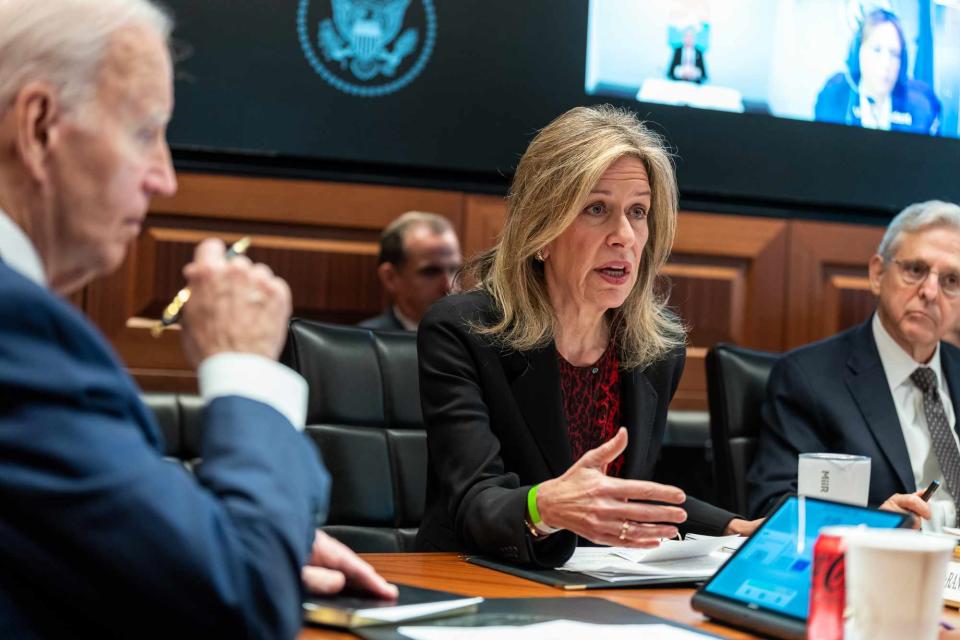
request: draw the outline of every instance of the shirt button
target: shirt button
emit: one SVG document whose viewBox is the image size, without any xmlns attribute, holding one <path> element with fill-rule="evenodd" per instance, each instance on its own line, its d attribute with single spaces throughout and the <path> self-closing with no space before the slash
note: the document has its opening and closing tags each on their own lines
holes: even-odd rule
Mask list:
<svg viewBox="0 0 960 640">
<path fill-rule="evenodd" d="M 598 373 L 598 369 L 599 368 L 595 367 L 593 369 L 592 367 L 591 373 L 595 374 Z"/>
</svg>

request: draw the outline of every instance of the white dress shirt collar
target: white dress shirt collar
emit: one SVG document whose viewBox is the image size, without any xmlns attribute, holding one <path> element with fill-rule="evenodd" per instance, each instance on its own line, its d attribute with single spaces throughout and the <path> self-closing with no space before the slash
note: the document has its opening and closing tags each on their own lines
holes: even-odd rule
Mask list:
<svg viewBox="0 0 960 640">
<path fill-rule="evenodd" d="M 418 329 L 418 322 L 411 319 L 401 312 L 395 304 L 392 308 L 396 317 L 405 330 L 416 332 Z"/>
<path fill-rule="evenodd" d="M 39 256 L 31 241 L 21 228 L 2 210 L 0 210 L 0 257 L 6 264 L 19 273 L 42 287 L 47 288 L 46 276 Z"/>
<path fill-rule="evenodd" d="M 910 374 L 918 367 L 924 365 L 917 362 L 897 344 L 883 326 L 878 317 L 874 315 L 872 326 L 875 340 L 893 400 L 913 474 L 915 486 L 922 489 L 933 479 L 943 480 L 943 474 L 933 448 L 933 443 L 925 415 L 923 394 L 910 378 Z M 939 531 L 945 525 L 952 526 L 956 519 L 955 497 L 944 487 L 930 501 L 932 520 L 921 523 L 924 530 Z M 937 374 L 940 399 L 949 424 L 952 430 L 956 423 L 954 409 L 941 366 L 941 353 L 938 345 L 928 365 Z"/>
<path fill-rule="evenodd" d="M 910 375 L 919 367 L 928 366 L 937 374 L 938 386 L 942 393 L 947 391 L 941 366 L 939 342 L 930 361 L 926 364 L 915 361 L 893 338 L 885 328 L 880 320 L 879 315 L 875 312 L 872 322 L 872 327 L 876 344 L 891 392 L 904 384 L 911 384 Z"/>
</svg>

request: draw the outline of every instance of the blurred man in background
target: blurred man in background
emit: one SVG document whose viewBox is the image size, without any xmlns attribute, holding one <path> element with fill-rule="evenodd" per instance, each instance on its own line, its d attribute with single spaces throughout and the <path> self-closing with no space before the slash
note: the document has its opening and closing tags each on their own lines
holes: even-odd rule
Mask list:
<svg viewBox="0 0 960 640">
<path fill-rule="evenodd" d="M 452 291 L 455 277 L 462 263 L 459 242 L 450 222 L 444 217 L 433 213 L 407 212 L 388 225 L 381 235 L 378 276 L 390 299 L 390 304 L 382 314 L 359 323 L 359 327 L 382 330 L 415 331 L 421 319 L 431 305 Z"/>
</svg>

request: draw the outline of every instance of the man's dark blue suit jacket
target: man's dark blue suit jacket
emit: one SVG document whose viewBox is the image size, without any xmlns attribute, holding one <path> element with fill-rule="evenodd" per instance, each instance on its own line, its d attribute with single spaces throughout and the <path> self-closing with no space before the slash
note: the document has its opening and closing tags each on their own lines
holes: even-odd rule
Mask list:
<svg viewBox="0 0 960 640">
<path fill-rule="evenodd" d="M 329 478 L 312 445 L 280 413 L 265 404 L 239 397 L 217 398 L 206 407 L 201 463 L 193 476 L 177 464 L 162 459 L 163 441 L 152 416 L 139 399 L 137 389 L 101 335 L 71 306 L 0 262 L 0 638 L 96 637 L 186 637 L 291 638 L 301 622 L 301 568 L 308 556 L 318 512 L 325 512 Z"/>
<path fill-rule="evenodd" d="M 768 384 L 759 443 L 748 477 L 748 506 L 753 517 L 765 515 L 782 494 L 797 491 L 798 454 L 826 452 L 864 455 L 871 458 L 869 504 L 876 507 L 895 493 L 909 493 L 917 490 L 901 425 L 874 337 L 872 320 L 822 341 L 796 349 L 779 360 L 772 370 Z M 940 342 L 941 365 L 954 408 L 960 408 L 960 350 L 948 343 Z"/>
</svg>

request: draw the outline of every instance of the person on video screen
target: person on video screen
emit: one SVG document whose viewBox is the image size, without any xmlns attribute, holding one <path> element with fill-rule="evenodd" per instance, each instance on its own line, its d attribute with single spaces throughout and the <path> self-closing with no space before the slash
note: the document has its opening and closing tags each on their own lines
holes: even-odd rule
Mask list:
<svg viewBox="0 0 960 640">
<path fill-rule="evenodd" d="M 817 96 L 814 120 L 839 123 L 873 129 L 914 132 L 934 135 L 938 134 L 941 103 L 927 83 L 908 77 L 908 58 L 903 30 L 896 15 L 884 9 L 876 9 L 865 16 L 851 44 L 845 71 L 831 77 Z"/>
<path fill-rule="evenodd" d="M 692 28 L 687 28 L 684 32 L 682 45 L 674 48 L 673 57 L 668 69 L 668 77 L 673 80 L 686 81 L 702 84 L 707 78 L 702 51 L 696 45 L 696 31 Z"/>
</svg>

